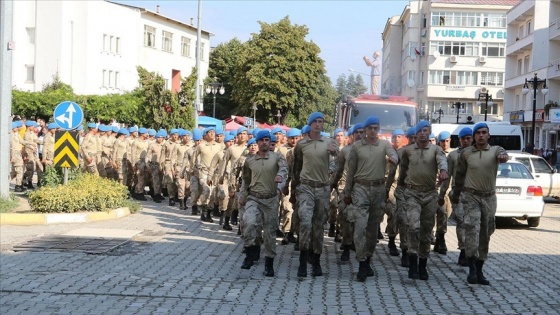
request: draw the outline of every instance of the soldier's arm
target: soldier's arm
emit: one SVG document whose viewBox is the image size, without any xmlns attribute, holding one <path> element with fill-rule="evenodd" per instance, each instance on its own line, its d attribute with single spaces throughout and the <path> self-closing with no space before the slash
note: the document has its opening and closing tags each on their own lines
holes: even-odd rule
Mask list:
<svg viewBox="0 0 560 315">
<path fill-rule="evenodd" d="M 506 150 L 502 147 L 497 145 L 496 156 L 500 163 L 506 162 L 509 158 L 509 157 Z"/>
<path fill-rule="evenodd" d="M 276 175 L 276 176 L 280 176 L 282 178 L 282 182 L 278 184 L 278 190 L 282 190 L 286 184 L 287 180 L 288 170 L 287 162 L 283 155 L 280 153 L 278 153 L 278 162 L 277 160 L 278 167 L 278 171 Z"/>
<path fill-rule="evenodd" d="M 292 176 L 292 180 L 291 187 L 294 192 L 296 188 L 299 185 L 300 179 L 299 175 L 302 169 L 303 163 L 303 155 L 301 146 L 299 142 L 298 143 L 294 149 L 293 169 Z"/>
<path fill-rule="evenodd" d="M 401 162 L 399 165 L 399 174 L 398 185 L 402 186 L 405 185 L 405 180 L 406 178 L 409 165 L 409 159 L 408 154 L 406 149 L 405 148 L 402 155 Z"/>
<path fill-rule="evenodd" d="M 343 152 L 340 152 L 337 158 L 336 165 L 337 163 L 336 171 L 334 174 L 334 179 L 331 185 L 338 185 L 338 183 L 342 177 L 344 171 L 344 167 L 346 163 L 346 160 L 344 154 L 341 153 Z"/>
<path fill-rule="evenodd" d="M 134 167 L 138 160 L 137 157 L 137 153 L 136 155 L 137 148 L 136 141 L 133 141 L 131 145 L 131 155 L 130 159 L 131 163 L 133 166 Z"/>
<path fill-rule="evenodd" d="M 209 176 L 216 184 L 218 179 L 217 169 L 222 159 L 221 160 L 220 152 L 219 152 L 215 154 L 211 161 L 209 171 Z"/>
<path fill-rule="evenodd" d="M 347 169 L 346 183 L 344 189 L 344 194 L 346 197 L 350 197 L 354 183 L 354 177 L 357 166 L 357 157 L 358 159 L 357 151 L 357 147 L 353 145 L 348 158 Z"/>
<path fill-rule="evenodd" d="M 458 159 L 457 165 L 457 169 L 455 172 L 455 184 L 453 188 L 453 197 L 458 198 L 458 197 L 464 186 L 466 173 L 467 173 L 467 166 L 468 168 L 467 160 L 466 151 L 462 151 L 459 156 Z"/>
<path fill-rule="evenodd" d="M 443 171 L 447 172 L 448 171 L 448 167 L 447 158 L 445 154 L 445 153 L 441 147 L 437 146 L 436 161 L 437 159 L 438 169 L 440 172 Z"/>
<path fill-rule="evenodd" d="M 223 158 L 220 162 L 218 166 L 217 175 L 219 181 L 223 180 L 224 177 L 226 172 L 227 165 L 231 158 L 231 149 L 229 148 L 226 150 L 225 150 Z"/>
<path fill-rule="evenodd" d="M 389 160 L 391 165 L 397 164 L 399 159 L 398 160 L 398 155 L 396 151 L 389 142 L 385 142 L 385 152 L 386 156 L 391 160 Z"/>
<path fill-rule="evenodd" d="M 439 192 L 439 199 L 444 199 L 446 193 L 449 187 L 451 180 L 451 179 L 454 175 L 454 171 L 455 167 L 453 162 L 452 160 L 452 156 L 453 152 L 448 155 L 447 159 L 448 169 L 448 179 L 443 181 Z"/>
</svg>

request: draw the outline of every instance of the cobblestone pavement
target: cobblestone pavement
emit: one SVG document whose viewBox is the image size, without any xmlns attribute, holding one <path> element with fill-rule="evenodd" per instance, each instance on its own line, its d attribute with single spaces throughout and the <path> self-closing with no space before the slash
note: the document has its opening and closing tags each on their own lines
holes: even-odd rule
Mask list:
<svg viewBox="0 0 560 315">
<path fill-rule="evenodd" d="M 358 265 L 356 260 L 341 264 L 339 245 L 327 236 L 322 261 L 324 277 L 300 279 L 296 277 L 299 252 L 295 252 L 292 245 L 281 246 L 278 239 L 278 255 L 275 261 L 276 276 L 270 279 L 263 276 L 264 258 L 250 270 L 239 269 L 243 259 L 241 241 L 235 233 L 220 230 L 218 224 L 202 223 L 197 218 L 175 208 L 147 202 L 141 212 L 118 220 L 92 223 L 26 227 L 4 226 L 0 227 L 0 313 L 5 314 L 306 314 L 532 314 L 559 314 L 560 307 L 560 204 L 547 204 L 544 215 L 538 228 L 530 228 L 513 220 L 501 220 L 491 242 L 490 257 L 484 268 L 492 286 L 467 285 L 466 281 L 467 269 L 456 265 L 458 254 L 454 226 L 450 227 L 447 235 L 448 253 L 445 257 L 432 252 L 429 262 L 430 279 L 426 281 L 408 279 L 406 269 L 399 266 L 400 258 L 389 256 L 385 239 L 379 243 L 373 261 L 376 275 L 363 283 L 355 281 Z M 143 230 L 142 237 L 108 254 L 94 255 L 79 253 L 28 253 L 11 251 L 12 246 L 40 236 L 61 234 L 80 228 Z"/>
</svg>

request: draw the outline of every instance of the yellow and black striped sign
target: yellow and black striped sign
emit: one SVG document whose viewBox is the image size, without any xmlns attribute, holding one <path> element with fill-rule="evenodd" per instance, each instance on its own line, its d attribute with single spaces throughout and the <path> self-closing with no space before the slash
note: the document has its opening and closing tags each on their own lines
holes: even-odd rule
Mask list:
<svg viewBox="0 0 560 315">
<path fill-rule="evenodd" d="M 55 167 L 72 168 L 78 167 L 78 153 L 79 147 L 78 136 L 78 131 L 56 131 L 55 136 L 55 152 L 54 161 Z"/>
</svg>

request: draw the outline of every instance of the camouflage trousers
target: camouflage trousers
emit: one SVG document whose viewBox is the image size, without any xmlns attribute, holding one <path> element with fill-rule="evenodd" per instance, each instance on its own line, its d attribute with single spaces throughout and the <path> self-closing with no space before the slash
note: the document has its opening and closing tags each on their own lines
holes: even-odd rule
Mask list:
<svg viewBox="0 0 560 315">
<path fill-rule="evenodd" d="M 11 153 L 11 158 L 12 162 L 10 176 L 13 181 L 14 177 L 16 181 L 15 185 L 20 186 L 22 185 L 24 172 L 24 164 L 23 159 L 21 153 L 21 151 L 17 150 L 12 150 Z"/>
<path fill-rule="evenodd" d="M 406 205 L 408 228 L 408 254 L 417 254 L 421 258 L 428 258 L 430 253 L 432 229 L 433 229 L 435 223 L 434 218 L 436 212 L 438 195 L 435 189 L 430 191 L 422 192 L 410 189 L 406 189 L 404 195 L 406 201 Z"/>
<path fill-rule="evenodd" d="M 170 198 L 175 198 L 176 193 L 177 193 L 176 189 L 177 189 L 176 185 L 174 181 L 173 168 L 171 162 L 172 161 L 165 161 L 164 165 L 163 176 L 163 181 L 166 185 L 169 197 Z"/>
<path fill-rule="evenodd" d="M 279 220 L 282 224 L 282 230 L 284 233 L 288 233 L 291 229 L 293 213 L 293 209 L 292 205 L 289 200 L 290 196 L 289 194 L 285 196 L 280 192 L 279 195 L 280 199 L 279 216 Z"/>
<path fill-rule="evenodd" d="M 342 237 L 342 245 L 351 245 L 353 242 L 354 227 L 354 223 L 349 221 L 348 212 L 351 212 L 353 205 L 346 205 L 343 200 L 344 195 L 340 192 L 339 197 L 338 208 L 340 216 L 339 217 L 341 237 Z"/>
<path fill-rule="evenodd" d="M 161 184 L 162 176 L 161 174 L 160 163 L 150 162 L 151 172 L 151 178 L 152 186 L 154 190 L 154 194 L 159 195 L 161 194 Z"/>
<path fill-rule="evenodd" d="M 136 163 L 136 179 L 135 192 L 143 195 L 144 193 L 145 181 L 144 183 L 146 168 L 146 164 L 141 161 Z"/>
<path fill-rule="evenodd" d="M 278 211 L 279 201 L 277 196 L 266 199 L 261 199 L 248 195 L 243 216 L 244 225 L 242 232 L 242 236 L 245 247 L 260 245 L 261 234 L 264 245 L 265 256 L 273 258 L 276 256 L 276 231 L 278 227 L 277 215 Z"/>
<path fill-rule="evenodd" d="M 297 202 L 291 204 L 293 212 L 296 215 L 292 215 L 292 219 L 290 225 L 290 232 L 295 233 L 293 234 L 299 235 L 299 225 L 300 227 L 299 220 L 299 214 L 297 200 L 295 201 Z M 288 195 L 288 197 L 291 196 L 292 193 L 296 193 L 290 190 L 290 195 Z"/>
<path fill-rule="evenodd" d="M 86 173 L 97 175 L 99 175 L 97 167 L 96 158 L 95 156 L 92 156 L 92 162 L 88 164 L 87 165 L 87 161 L 84 160 L 82 170 Z"/>
<path fill-rule="evenodd" d="M 108 176 L 107 172 L 106 171 L 105 165 L 103 162 L 102 154 L 98 154 L 96 157 L 96 161 L 97 169 L 99 176 L 103 178 L 107 178 Z"/>
<path fill-rule="evenodd" d="M 190 194 L 190 190 L 191 182 L 188 177 L 183 176 L 179 176 L 176 180 L 177 184 L 178 196 L 179 199 L 187 199 Z"/>
<path fill-rule="evenodd" d="M 211 194 L 209 204 L 212 205 L 217 204 L 220 211 L 226 211 L 229 201 L 229 197 L 228 186 L 225 184 L 219 184 L 217 185 L 213 185 L 212 193 Z"/>
<path fill-rule="evenodd" d="M 200 189 L 199 178 L 196 176 L 192 175 L 190 178 L 190 198 L 187 206 L 190 207 L 197 204 L 197 201 L 200 196 Z"/>
<path fill-rule="evenodd" d="M 455 219 L 456 225 L 456 232 L 458 243 L 458 247 L 461 251 L 465 249 L 464 241 L 465 243 L 465 238 L 464 215 L 464 211 L 463 204 L 459 202 L 460 203 L 454 204 L 452 204 L 453 214 L 453 218 Z"/>
<path fill-rule="evenodd" d="M 330 187 L 328 186 L 314 188 L 308 185 L 300 184 L 296 190 L 297 197 L 299 222 L 300 226 L 299 231 L 299 244 L 301 250 L 313 250 L 314 253 L 321 254 L 322 252 L 324 236 L 324 225 L 327 219 L 327 214 L 329 206 L 329 195 Z"/>
<path fill-rule="evenodd" d="M 404 187 L 396 187 L 394 192 L 396 211 L 397 225 L 397 229 L 399 234 L 400 244 L 400 248 L 404 250 L 408 250 L 408 227 L 406 206 L 405 191 Z"/>
<path fill-rule="evenodd" d="M 465 247 L 466 257 L 475 257 L 480 260 L 486 260 L 488 256 L 490 238 L 495 230 L 495 216 L 497 203 L 495 194 L 489 197 L 482 197 L 466 192 L 462 192 L 460 200 L 464 210 Z"/>
<path fill-rule="evenodd" d="M 26 163 L 26 167 L 25 176 L 29 182 L 31 182 L 35 171 L 37 172 L 37 180 L 38 184 L 41 181 L 43 172 L 43 166 L 39 159 L 36 156 L 32 155 L 34 156 L 29 156 L 28 159 Z"/>
<path fill-rule="evenodd" d="M 358 184 L 353 185 L 352 194 L 353 206 L 349 216 L 350 221 L 354 223 L 354 231 L 353 238 L 356 250 L 356 259 L 359 261 L 364 261 L 373 255 L 377 241 L 377 236 L 379 229 L 379 223 L 382 221 L 385 207 L 385 188 L 383 185 L 369 186 Z"/>
<path fill-rule="evenodd" d="M 213 186 L 208 185 L 208 177 L 209 179 L 208 170 L 206 169 L 202 169 L 198 171 L 199 177 L 199 179 L 200 195 L 197 202 L 197 205 L 202 206 L 206 206 L 210 204 L 210 200 L 212 189 L 213 191 Z"/>
<path fill-rule="evenodd" d="M 118 176 L 118 182 L 125 186 L 127 186 L 128 171 L 128 164 L 126 160 L 117 160 L 116 163 L 117 164 L 117 168 L 116 172 Z"/>
<path fill-rule="evenodd" d="M 445 203 L 444 203 L 443 207 L 438 205 L 436 213 L 436 233 L 446 233 L 447 231 L 447 224 L 449 216 L 451 215 L 452 209 L 450 200 L 447 194 L 446 194 L 444 198 Z M 448 192 L 449 194 L 449 189 Z"/>
<path fill-rule="evenodd" d="M 397 213 L 396 208 L 397 208 L 396 203 L 396 199 L 394 196 L 396 185 L 392 185 L 389 194 L 388 202 L 386 203 L 385 212 L 387 216 L 387 224 L 386 228 L 385 233 L 387 233 L 389 237 L 396 237 L 399 233 Z"/>
</svg>

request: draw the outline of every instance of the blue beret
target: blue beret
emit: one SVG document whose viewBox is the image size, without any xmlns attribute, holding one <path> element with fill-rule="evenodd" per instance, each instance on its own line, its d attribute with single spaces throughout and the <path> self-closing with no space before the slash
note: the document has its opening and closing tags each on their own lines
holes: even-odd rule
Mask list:
<svg viewBox="0 0 560 315">
<path fill-rule="evenodd" d="M 16 123 L 18 128 L 23 126 L 23 122 L 20 120 L 14 122 Z"/>
<path fill-rule="evenodd" d="M 83 130 L 83 125 L 79 125 L 79 126 L 75 129 L 79 131 Z"/>
<path fill-rule="evenodd" d="M 188 130 L 184 130 L 185 136 L 188 136 L 186 135 L 191 136 L 192 136 L 192 132 Z"/>
<path fill-rule="evenodd" d="M 432 133 L 429 135 L 429 139 L 436 139 L 436 137 L 434 133 Z"/>
<path fill-rule="evenodd" d="M 305 125 L 302 129 L 302 131 L 301 129 L 302 134 L 306 134 L 310 133 L 311 129 L 310 129 L 309 125 Z"/>
<path fill-rule="evenodd" d="M 439 133 L 438 137 L 438 141 L 443 141 L 451 137 L 451 134 L 447 131 L 443 131 Z"/>
<path fill-rule="evenodd" d="M 312 122 L 317 119 L 320 118 L 324 119 L 324 115 L 320 112 L 315 112 L 311 114 L 308 119 L 308 125 L 311 125 Z"/>
<path fill-rule="evenodd" d="M 148 135 L 150 136 L 154 136 L 158 133 L 153 129 L 149 129 L 148 131 Z"/>
<path fill-rule="evenodd" d="M 330 134 L 326 132 L 322 132 L 320 133 L 322 137 L 330 137 Z"/>
<path fill-rule="evenodd" d="M 296 128 L 292 128 L 287 132 L 286 136 L 289 137 L 296 137 L 301 136 L 301 130 L 300 130 Z"/>
<path fill-rule="evenodd" d="M 336 137 L 337 134 L 341 132 L 345 132 L 344 131 L 342 128 L 338 128 L 334 130 L 333 134 L 333 138 Z"/>
<path fill-rule="evenodd" d="M 344 136 L 347 137 L 348 137 L 349 133 L 350 132 L 344 132 Z"/>
<path fill-rule="evenodd" d="M 354 133 L 355 127 L 356 126 L 351 126 L 348 130 L 348 134 L 351 135 Z"/>
<path fill-rule="evenodd" d="M 178 134 L 178 129 L 175 128 L 170 130 L 169 135 Z"/>
<path fill-rule="evenodd" d="M 416 132 L 416 134 L 422 129 L 425 127 L 430 127 L 430 123 L 428 121 L 424 120 L 421 121 L 417 124 L 415 128 Z"/>
<path fill-rule="evenodd" d="M 253 137 L 257 137 L 255 136 L 263 129 L 257 128 L 255 128 L 255 130 L 254 128 L 252 132 L 253 136 Z"/>
<path fill-rule="evenodd" d="M 480 123 L 476 123 L 473 127 L 473 135 L 476 134 L 477 130 L 482 128 L 486 128 L 489 129 L 488 125 L 487 124 L 483 122 L 478 122 Z"/>
<path fill-rule="evenodd" d="M 112 128 L 112 132 L 117 133 L 118 133 L 119 129 L 117 126 L 113 126 Z"/>
<path fill-rule="evenodd" d="M 271 139 L 271 135 L 270 131 L 266 130 L 262 130 L 255 136 L 255 140 L 257 141 L 263 139 L 263 138 L 267 138 Z"/>
<path fill-rule="evenodd" d="M 144 134 L 148 133 L 148 130 L 146 128 L 142 127 L 138 129 L 138 133 L 140 134 Z"/>
<path fill-rule="evenodd" d="M 416 128 L 414 127 L 409 127 L 407 130 L 406 135 L 407 137 L 411 137 L 416 135 Z"/>
<path fill-rule="evenodd" d="M 157 132 L 156 137 L 156 138 L 163 137 L 167 137 L 167 133 L 166 130 L 162 129 L 161 129 Z"/>
<path fill-rule="evenodd" d="M 97 124 L 93 122 L 91 122 L 87 124 L 87 127 L 90 128 L 97 128 Z"/>
<path fill-rule="evenodd" d="M 363 124 L 364 128 L 374 124 L 380 124 L 379 119 L 378 117 L 374 116 L 369 116 Z"/>
<path fill-rule="evenodd" d="M 215 131 L 215 128 L 211 127 L 207 127 L 209 128 L 205 128 L 202 132 L 202 133 L 204 136 L 208 134 L 207 133 L 211 131 Z"/>
<path fill-rule="evenodd" d="M 138 130 L 138 128 L 133 126 L 134 127 L 130 127 L 128 130 L 130 133 L 135 132 L 139 131 Z"/>
<path fill-rule="evenodd" d="M 227 136 L 226 134 L 224 141 L 226 142 L 233 141 L 235 139 L 233 135 L 229 134 Z"/>
<path fill-rule="evenodd" d="M 283 129 L 279 127 L 276 127 L 272 129 L 271 133 L 274 134 L 279 133 L 277 132 L 284 133 L 284 130 Z"/>
<path fill-rule="evenodd" d="M 18 121 L 13 121 L 11 127 L 11 129 L 14 129 L 19 128 L 18 123 Z"/>
<path fill-rule="evenodd" d="M 53 123 L 49 123 L 47 127 L 48 130 L 60 128 L 59 127 L 55 122 L 51 122 Z"/>
<path fill-rule="evenodd" d="M 198 141 L 202 139 L 202 130 L 198 128 L 194 129 L 193 130 L 193 137 L 192 137 L 194 141 Z"/>
<path fill-rule="evenodd" d="M 121 134 L 123 134 L 127 136 L 131 133 L 125 128 L 121 128 L 118 133 Z"/>
<path fill-rule="evenodd" d="M 100 124 L 98 127 L 99 131 L 103 132 L 107 132 L 112 130 L 111 129 L 110 127 L 103 124 Z"/>
<path fill-rule="evenodd" d="M 247 144 L 247 147 L 251 146 L 252 144 L 256 144 L 256 142 L 255 138 L 253 138 L 249 140 Z"/>
<path fill-rule="evenodd" d="M 236 135 L 240 134 L 240 133 L 248 131 L 249 130 L 245 127 L 241 127 L 239 128 L 238 128 L 235 134 Z"/>
<path fill-rule="evenodd" d="M 277 137 L 273 134 L 271 132 L 270 141 L 270 142 L 275 143 L 277 142 Z"/>
<path fill-rule="evenodd" d="M 463 127 L 459 132 L 459 138 L 463 138 L 467 136 L 471 136 L 472 138 L 473 133 L 472 129 L 469 127 Z"/>
<path fill-rule="evenodd" d="M 358 129 L 363 129 L 364 127 L 365 126 L 361 123 L 358 123 L 354 125 L 353 133 L 357 132 Z"/>
<path fill-rule="evenodd" d="M 393 131 L 392 136 L 405 135 L 405 132 L 401 129 L 397 129 Z"/>
<path fill-rule="evenodd" d="M 235 130 L 233 130 L 229 132 L 229 134 L 235 137 L 237 136 L 237 131 Z"/>
<path fill-rule="evenodd" d="M 225 133 L 223 129 L 216 129 L 215 131 L 216 135 L 225 135 Z"/>
<path fill-rule="evenodd" d="M 178 135 L 182 137 L 186 135 L 186 131 L 183 129 L 179 129 L 178 131 Z"/>
</svg>

